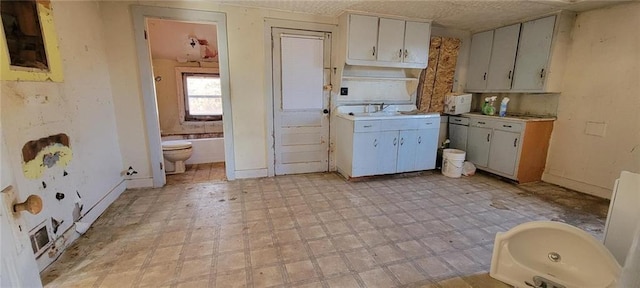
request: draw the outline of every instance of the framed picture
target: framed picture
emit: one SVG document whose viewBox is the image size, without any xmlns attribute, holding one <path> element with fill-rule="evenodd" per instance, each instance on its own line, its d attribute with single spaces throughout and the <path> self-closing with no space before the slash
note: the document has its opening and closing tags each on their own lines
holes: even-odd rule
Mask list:
<svg viewBox="0 0 640 288">
<path fill-rule="evenodd" d="M 29 81 L 63 82 L 62 64 L 59 51 L 57 36 L 54 25 L 50 0 L 30 0 L 28 1 L 0 1 L 0 17 L 2 21 L 2 38 L 0 42 L 0 80 Z"/>
</svg>

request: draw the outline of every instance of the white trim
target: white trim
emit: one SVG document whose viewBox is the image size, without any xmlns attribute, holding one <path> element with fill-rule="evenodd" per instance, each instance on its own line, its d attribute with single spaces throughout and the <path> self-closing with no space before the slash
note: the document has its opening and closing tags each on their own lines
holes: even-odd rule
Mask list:
<svg viewBox="0 0 640 288">
<path fill-rule="evenodd" d="M 103 214 L 106 209 L 126 190 L 125 180 L 120 182 L 113 188 L 81 217 L 78 222 L 86 223 L 91 225 L 97 220 L 99 216 Z M 40 271 L 42 271 L 58 259 L 69 246 L 82 235 L 76 232 L 75 224 L 67 229 L 62 235 L 55 240 L 55 244 L 57 248 L 58 254 L 54 257 L 48 257 L 46 254 L 36 260 Z"/>
<path fill-rule="evenodd" d="M 239 179 L 255 178 L 268 177 L 268 173 L 267 169 L 253 169 L 251 170 L 237 170 L 236 173 L 236 178 Z"/>
<path fill-rule="evenodd" d="M 210 23 L 215 24 L 217 28 L 220 76 L 223 96 L 223 127 L 225 143 L 225 155 L 226 177 L 230 180 L 235 179 L 235 162 L 233 136 L 232 109 L 230 91 L 227 30 L 225 13 L 168 8 L 133 5 L 131 11 L 133 17 L 134 31 L 138 61 L 140 83 L 142 91 L 146 128 L 146 134 L 148 142 L 150 162 L 153 178 L 153 187 L 162 187 L 166 182 L 165 174 L 160 165 L 163 161 L 160 130 L 155 92 L 150 53 L 147 41 L 144 37 L 146 26 L 146 18 L 156 18 L 180 21 Z"/>
<path fill-rule="evenodd" d="M 587 194 L 603 198 L 610 199 L 612 195 L 613 191 L 613 187 L 609 189 L 578 181 L 555 175 L 547 173 L 542 174 L 542 181 L 554 184 L 574 190 Z"/>
<path fill-rule="evenodd" d="M 152 188 L 153 186 L 153 178 L 138 178 L 134 179 L 129 179 L 125 180 L 127 189 L 148 188 Z"/>
<path fill-rule="evenodd" d="M 337 34 L 337 24 L 326 24 L 267 18 L 265 18 L 264 42 L 265 68 L 265 97 L 266 121 L 267 163 L 266 176 L 271 177 L 275 176 L 275 166 L 274 159 L 275 151 L 273 119 L 274 115 L 273 100 L 273 86 L 272 63 L 273 59 L 272 54 L 272 45 L 268 45 L 272 42 L 272 28 L 279 28 L 316 31 L 321 32 L 328 32 L 332 34 L 332 50 L 336 42 L 334 39 Z M 335 67 L 335 56 L 334 51 L 331 52 L 331 67 Z M 330 149 L 330 160 L 332 157 L 333 149 Z M 259 178 L 264 176 L 255 176 Z"/>
</svg>

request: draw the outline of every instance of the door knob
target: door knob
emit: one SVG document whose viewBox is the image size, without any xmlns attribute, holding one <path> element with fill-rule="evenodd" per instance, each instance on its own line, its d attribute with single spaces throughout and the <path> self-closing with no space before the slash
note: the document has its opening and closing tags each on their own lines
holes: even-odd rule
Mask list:
<svg viewBox="0 0 640 288">
<path fill-rule="evenodd" d="M 13 207 L 14 212 L 28 211 L 30 213 L 34 215 L 35 215 L 41 212 L 43 206 L 42 201 L 42 200 L 39 196 L 35 195 L 29 195 L 25 202 L 14 204 Z"/>
<path fill-rule="evenodd" d="M 323 112 L 324 114 L 328 114 L 329 112 L 329 110 L 328 109 L 324 109 Z"/>
</svg>

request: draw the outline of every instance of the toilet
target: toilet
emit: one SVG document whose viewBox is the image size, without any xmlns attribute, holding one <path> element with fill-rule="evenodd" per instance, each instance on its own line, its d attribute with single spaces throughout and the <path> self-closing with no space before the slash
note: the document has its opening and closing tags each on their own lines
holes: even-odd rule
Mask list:
<svg viewBox="0 0 640 288">
<path fill-rule="evenodd" d="M 163 141 L 162 144 L 163 155 L 165 160 L 165 174 L 177 174 L 184 173 L 186 169 L 184 161 L 190 158 L 192 154 L 192 143 L 188 141 L 178 140 L 172 140 L 168 141 Z"/>
</svg>

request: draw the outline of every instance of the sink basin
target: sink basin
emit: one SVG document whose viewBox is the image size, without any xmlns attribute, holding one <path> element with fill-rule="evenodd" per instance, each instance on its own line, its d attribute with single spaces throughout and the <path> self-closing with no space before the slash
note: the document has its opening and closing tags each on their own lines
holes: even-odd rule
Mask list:
<svg viewBox="0 0 640 288">
<path fill-rule="evenodd" d="M 396 111 L 380 111 L 376 112 L 371 112 L 357 113 L 353 113 L 353 116 L 370 116 L 374 117 L 389 116 L 394 116 L 401 115 L 401 113 Z"/>
<path fill-rule="evenodd" d="M 591 288 L 616 287 L 616 281 L 620 274 L 621 268 L 608 250 L 592 236 L 578 228 L 564 223 L 545 221 L 535 221 L 519 225 L 505 233 L 497 233 L 495 241 L 490 273 L 491 277 L 516 287 L 526 287 L 537 281 L 556 283 L 556 287 L 577 288 Z M 553 287 L 551 284 L 545 287 Z"/>
</svg>

